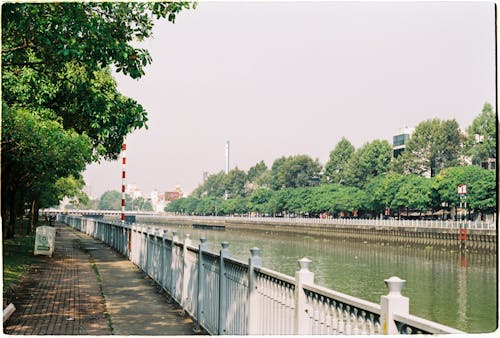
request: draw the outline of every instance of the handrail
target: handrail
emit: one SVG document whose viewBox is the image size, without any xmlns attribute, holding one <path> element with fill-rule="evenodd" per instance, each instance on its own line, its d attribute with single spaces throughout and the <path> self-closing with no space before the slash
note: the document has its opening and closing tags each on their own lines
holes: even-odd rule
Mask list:
<svg viewBox="0 0 500 338">
<path fill-rule="evenodd" d="M 80 231 L 101 240 L 129 258 L 152 278 L 196 320 L 197 327 L 202 327 L 212 334 L 246 335 L 251 334 L 269 335 L 298 334 L 302 335 L 319 334 L 402 334 L 419 332 L 426 333 L 464 333 L 458 330 L 409 314 L 409 300 L 399 293 L 405 282 L 394 276 L 385 280 L 390 294 L 381 297 L 381 303 L 377 304 L 341 293 L 315 284 L 314 275 L 309 269 L 311 261 L 305 258 L 298 261 L 300 268 L 293 277 L 262 267 L 258 248 L 251 248 L 252 256 L 247 263 L 231 258 L 228 250 L 229 244 L 225 241 L 219 254 L 207 251 L 205 239 L 201 239 L 199 247 L 193 246 L 189 237 L 180 242 L 175 231 L 169 240 L 166 229 L 161 235 L 158 229 L 151 230 L 143 227 L 127 226 L 95 219 L 59 215 L 58 219 Z"/>
<path fill-rule="evenodd" d="M 417 333 L 432 334 L 463 334 L 464 332 L 441 324 L 437 323 L 409 314 L 404 314 L 394 313 L 393 318 L 396 322 L 400 334 L 413 334 Z"/>
</svg>

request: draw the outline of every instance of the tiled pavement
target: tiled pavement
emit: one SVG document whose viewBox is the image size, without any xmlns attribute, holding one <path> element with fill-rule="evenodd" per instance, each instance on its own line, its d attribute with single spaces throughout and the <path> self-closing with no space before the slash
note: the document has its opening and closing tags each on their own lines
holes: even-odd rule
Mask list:
<svg viewBox="0 0 500 338">
<path fill-rule="evenodd" d="M 56 238 L 56 248 L 52 258 L 40 256 L 40 262 L 23 279 L 20 285 L 16 287 L 15 298 L 12 300 L 17 310 L 9 320 L 4 330 L 5 334 L 20 335 L 110 335 L 111 331 L 104 313 L 105 309 L 104 301 L 96 275 L 91 266 L 88 255 L 79 249 L 76 234 L 68 228 L 58 228 Z"/>
<path fill-rule="evenodd" d="M 4 333 L 12 335 L 109 335 L 113 334 L 128 335 L 192 335 L 193 322 L 190 318 L 179 316 L 180 310 L 175 304 L 168 304 L 163 295 L 159 294 L 151 281 L 144 277 L 132 263 L 101 243 L 66 226 L 57 225 L 56 246 L 53 257 L 40 257 L 40 263 L 35 266 L 15 290 L 15 295 L 12 301 L 17 309 L 4 327 Z M 91 246 L 93 250 L 86 254 L 83 249 Z M 95 270 L 99 271 L 99 278 Z"/>
</svg>

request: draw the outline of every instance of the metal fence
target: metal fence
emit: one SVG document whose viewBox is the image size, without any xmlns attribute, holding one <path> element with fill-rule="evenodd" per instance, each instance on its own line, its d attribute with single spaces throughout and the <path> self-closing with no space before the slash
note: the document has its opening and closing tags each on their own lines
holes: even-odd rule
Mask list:
<svg viewBox="0 0 500 338">
<path fill-rule="evenodd" d="M 464 333 L 455 329 L 414 316 L 409 314 L 409 299 L 400 294 L 405 281 L 393 276 L 385 281 L 389 290 L 389 294 L 381 296 L 380 304 L 373 303 L 319 286 L 314 283 L 314 274 L 309 270 L 311 261 L 306 258 L 299 260 L 299 269 L 293 277 L 263 267 L 258 248 L 252 248 L 248 262 L 241 262 L 230 257 L 229 243 L 223 241 L 219 253 L 208 252 L 206 240 L 202 238 L 196 247 L 188 236 L 181 242 L 174 231 L 170 239 L 167 230 L 141 226 L 130 225 L 86 218 L 59 215 L 59 220 L 87 234 L 104 242 L 127 257 L 153 279 L 195 319 L 197 326 L 214 335 L 280 335 L 291 334 L 302 335 L 357 334 Z"/>
</svg>

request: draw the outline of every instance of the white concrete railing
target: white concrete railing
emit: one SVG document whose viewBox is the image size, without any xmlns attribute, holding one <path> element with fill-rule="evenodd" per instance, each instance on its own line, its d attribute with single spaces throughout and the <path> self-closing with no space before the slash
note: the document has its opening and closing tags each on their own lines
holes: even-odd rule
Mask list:
<svg viewBox="0 0 500 338">
<path fill-rule="evenodd" d="M 175 231 L 169 239 L 167 229 L 160 233 L 160 229 L 90 219 L 59 215 L 59 220 L 106 243 L 126 256 L 152 278 L 195 319 L 198 326 L 215 335 L 276 335 L 347 334 L 464 333 L 452 328 L 417 317 L 409 314 L 409 299 L 400 294 L 405 282 L 397 277 L 385 279 L 390 292 L 382 297 L 379 305 L 319 286 L 314 283 L 314 274 L 309 270 L 311 261 L 306 258 L 299 260 L 300 270 L 292 277 L 262 267 L 262 261 L 259 256 L 259 249 L 253 248 L 247 264 L 230 257 L 229 243 L 223 242 L 219 253 L 208 252 L 206 240 L 202 238 L 198 247 L 193 246 L 189 236 L 181 243 Z"/>
<path fill-rule="evenodd" d="M 420 228 L 443 229 L 459 229 L 465 224 L 468 229 L 489 230 L 496 230 L 496 223 L 493 221 L 476 221 L 428 220 L 424 220 L 370 219 L 344 218 L 323 218 L 283 217 L 255 217 L 251 216 L 247 217 L 225 216 L 208 216 L 154 215 L 145 215 L 142 217 L 157 217 L 162 219 L 183 220 L 187 220 L 195 222 L 211 221 L 238 222 L 273 224 L 295 224 L 299 225 L 304 224 L 336 225 L 369 226 L 375 226 L 401 228 Z"/>
<path fill-rule="evenodd" d="M 380 219 L 374 218 L 370 219 L 348 218 L 315 218 L 293 217 L 262 217 L 250 216 L 246 217 L 238 216 L 196 216 L 174 215 L 167 215 L 163 213 L 136 211 L 126 211 L 125 214 L 145 217 L 149 217 L 169 219 L 179 219 L 199 221 L 228 221 L 245 222 L 287 224 L 312 224 L 335 225 L 362 225 L 373 226 L 396 227 L 426 228 L 441 229 L 458 229 L 466 224 L 468 229 L 489 230 L 496 230 L 496 216 L 490 221 L 471 220 L 465 221 L 441 220 L 412 220 Z M 56 209 L 45 209 L 41 211 L 47 214 L 51 214 L 86 215 L 102 215 L 115 216 L 119 215 L 122 211 L 102 210 L 67 210 L 63 211 Z"/>
</svg>

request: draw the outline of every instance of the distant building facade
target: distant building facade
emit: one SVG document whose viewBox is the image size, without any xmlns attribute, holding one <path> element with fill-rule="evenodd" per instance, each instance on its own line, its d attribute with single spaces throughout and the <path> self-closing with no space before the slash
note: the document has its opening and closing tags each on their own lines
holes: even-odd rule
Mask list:
<svg viewBox="0 0 500 338">
<path fill-rule="evenodd" d="M 181 186 L 176 186 L 174 191 L 166 191 L 165 194 L 165 199 L 167 203 L 168 203 L 181 198 L 183 197 L 183 193 L 181 188 L 179 187 Z"/>
<path fill-rule="evenodd" d="M 414 130 L 407 127 L 405 127 L 405 128 L 399 131 L 398 134 L 394 135 L 392 144 L 393 148 L 393 157 L 396 158 L 405 150 L 407 141 L 408 141 L 413 131 Z"/>
<path fill-rule="evenodd" d="M 125 189 L 125 193 L 129 195 L 133 199 L 140 198 L 138 197 L 143 197 L 142 191 L 139 189 L 138 188 L 136 184 L 127 184 Z"/>
</svg>

